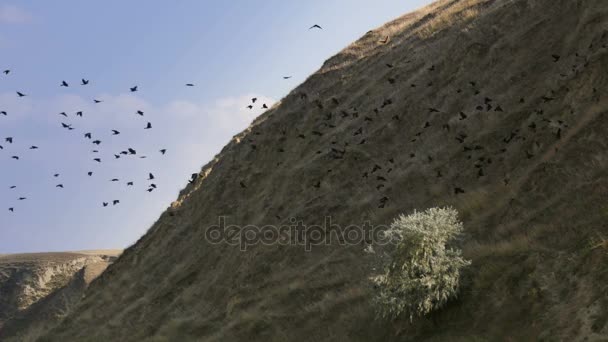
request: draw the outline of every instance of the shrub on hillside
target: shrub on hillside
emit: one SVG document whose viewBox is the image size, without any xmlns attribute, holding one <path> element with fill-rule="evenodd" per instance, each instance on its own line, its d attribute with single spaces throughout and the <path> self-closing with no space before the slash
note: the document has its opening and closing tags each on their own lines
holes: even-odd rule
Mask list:
<svg viewBox="0 0 608 342">
<path fill-rule="evenodd" d="M 459 291 L 460 273 L 462 268 L 471 263 L 461 257 L 461 250 L 447 247 L 448 243 L 461 234 L 464 225 L 458 220 L 458 212 L 452 208 L 432 208 L 422 212 L 415 212 L 408 216 L 400 215 L 392 224 L 386 232 L 387 236 L 394 243 L 382 261 L 384 269 L 384 273 L 373 278 L 378 292 L 375 299 L 379 316 L 389 318 L 405 315 L 411 320 L 417 316 L 421 316 L 441 307 L 450 299 L 455 297 Z"/>
</svg>

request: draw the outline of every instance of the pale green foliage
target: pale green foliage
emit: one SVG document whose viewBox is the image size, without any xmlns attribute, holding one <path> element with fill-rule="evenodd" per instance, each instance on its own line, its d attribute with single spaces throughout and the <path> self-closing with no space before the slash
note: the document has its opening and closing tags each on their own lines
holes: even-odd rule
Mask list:
<svg viewBox="0 0 608 342">
<path fill-rule="evenodd" d="M 392 224 L 386 233 L 394 243 L 394 248 L 388 253 L 388 257 L 384 263 L 384 274 L 373 278 L 378 290 L 376 300 L 379 316 L 393 318 L 403 314 L 412 319 L 416 316 L 421 316 L 441 307 L 450 299 L 456 296 L 459 290 L 460 274 L 461 269 L 471 263 L 462 258 L 460 250 L 446 247 L 446 244 L 458 236 L 463 230 L 463 225 L 458 219 L 458 212 L 452 208 L 432 208 L 422 212 L 415 212 L 408 216 L 400 215 Z"/>
</svg>

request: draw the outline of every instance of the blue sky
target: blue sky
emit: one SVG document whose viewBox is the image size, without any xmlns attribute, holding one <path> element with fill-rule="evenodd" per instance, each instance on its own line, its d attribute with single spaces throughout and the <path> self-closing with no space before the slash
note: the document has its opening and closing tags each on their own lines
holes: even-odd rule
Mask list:
<svg viewBox="0 0 608 342">
<path fill-rule="evenodd" d="M 133 1 L 111 0 L 101 2 L 56 0 L 52 1 L 23 1 L 0 4 L 0 70 L 11 69 L 11 74 L 0 76 L 0 109 L 9 112 L 0 118 L 0 198 L 0 253 L 77 250 L 128 247 L 146 231 L 186 184 L 190 174 L 198 171 L 237 133 L 245 128 L 261 111 L 261 103 L 273 104 L 320 67 L 325 60 L 371 29 L 430 2 L 426 0 L 333 0 L 286 1 L 282 0 L 236 1 Z M 129 147 L 136 148 L 138 155 L 115 159 L 114 155 Z M 149 171 L 155 175 L 156 191 L 147 193 Z M 97 147 L 82 135 L 88 132 L 103 142 Z M 254 111 L 245 108 L 253 96 L 260 98 Z M 118 206 L 102 208 L 102 202 L 110 202 L 115 199 L 122 201 Z M 73 125 L 74 130 L 69 131 L 61 127 L 62 122 Z M 307 30 L 313 24 L 320 24 L 324 30 Z M 80 78 L 90 79 L 90 85 L 80 86 Z M 136 84 L 140 90 L 132 94 L 128 89 Z M 5 142 L 5 137 L 14 137 L 13 145 Z M 148 121 L 154 126 L 151 130 L 143 130 Z M 111 136 L 111 129 L 119 130 L 121 135 Z M 16 90 L 29 95 L 18 99 Z M 69 87 L 59 87 L 62 80 L 69 82 Z M 83 111 L 83 118 L 74 116 L 77 111 Z M 30 145 L 37 145 L 39 150 L 29 150 Z M 132 187 L 125 186 L 128 180 L 136 184 Z M 194 83 L 196 87 L 185 87 L 185 83 Z M 158 150 L 168 149 L 163 157 Z M 92 158 L 102 158 L 101 165 Z M 135 113 L 144 110 L 143 118 Z"/>
</svg>

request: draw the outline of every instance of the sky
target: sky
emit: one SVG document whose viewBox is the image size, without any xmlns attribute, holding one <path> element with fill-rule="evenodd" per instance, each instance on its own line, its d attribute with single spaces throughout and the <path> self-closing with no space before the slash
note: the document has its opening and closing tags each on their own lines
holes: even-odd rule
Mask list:
<svg viewBox="0 0 608 342">
<path fill-rule="evenodd" d="M 0 254 L 9 253 L 126 248 L 145 233 L 185 186 L 191 174 L 199 171 L 236 134 L 245 129 L 262 110 L 263 103 L 271 106 L 318 69 L 324 61 L 370 30 L 394 18 L 427 4 L 430 0 L 315 0 L 301 1 L 263 0 L 95 1 L 58 0 L 48 1 L 21 0 L 0 3 L 0 70 L 11 69 L 8 75 L 0 74 L 0 110 L 8 113 L 0 116 L 0 209 Z M 127 148 L 136 149 L 137 155 L 120 155 Z M 258 98 L 253 109 L 246 108 L 254 97 Z M 146 191 L 152 182 L 158 187 L 151 192 Z M 308 30 L 315 23 L 324 29 Z M 91 132 L 93 139 L 86 139 L 83 134 Z M 91 81 L 86 85 L 80 85 L 82 78 Z M 18 98 L 16 90 L 28 95 Z M 62 127 L 62 122 L 71 126 L 71 130 Z M 153 129 L 144 129 L 149 121 Z M 156 179 L 148 181 L 150 172 Z M 64 80 L 70 86 L 60 87 Z M 82 118 L 74 114 L 83 111 Z M 102 140 L 98 146 L 92 140 Z"/>
</svg>

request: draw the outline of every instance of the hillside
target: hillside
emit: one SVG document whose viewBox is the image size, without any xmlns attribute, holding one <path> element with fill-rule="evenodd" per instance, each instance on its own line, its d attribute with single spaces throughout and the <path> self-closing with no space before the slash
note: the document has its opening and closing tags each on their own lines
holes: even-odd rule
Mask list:
<svg viewBox="0 0 608 342">
<path fill-rule="evenodd" d="M 236 137 L 201 171 L 199 176 L 136 244 L 125 251 L 89 288 L 83 301 L 43 340 L 54 341 L 420 341 L 472 341 L 605 340 L 608 335 L 608 255 L 599 242 L 608 235 L 608 167 L 608 2 L 601 0 L 443 0 L 373 30 L 329 60 L 318 71 Z M 465 228 L 464 255 L 473 261 L 465 276 L 461 296 L 439 312 L 411 323 L 406 319 L 389 322 L 375 319 L 370 300 L 374 292 L 368 277 L 374 273 L 363 250 L 367 242 L 314 246 L 308 253 L 302 245 L 258 244 L 241 251 L 239 246 L 209 243 L 204 233 L 224 215 L 230 225 L 282 225 L 294 218 L 309 226 L 323 223 L 327 215 L 336 225 L 389 224 L 398 214 L 448 204 L 459 210 Z"/>
<path fill-rule="evenodd" d="M 9 254 L 0 256 L 0 340 L 8 340 L 12 339 L 22 341 L 36 336 L 67 314 L 78 301 L 91 281 L 100 274 L 116 257 L 121 252 L 117 251 L 85 251 L 81 252 L 51 253 Z"/>
</svg>

